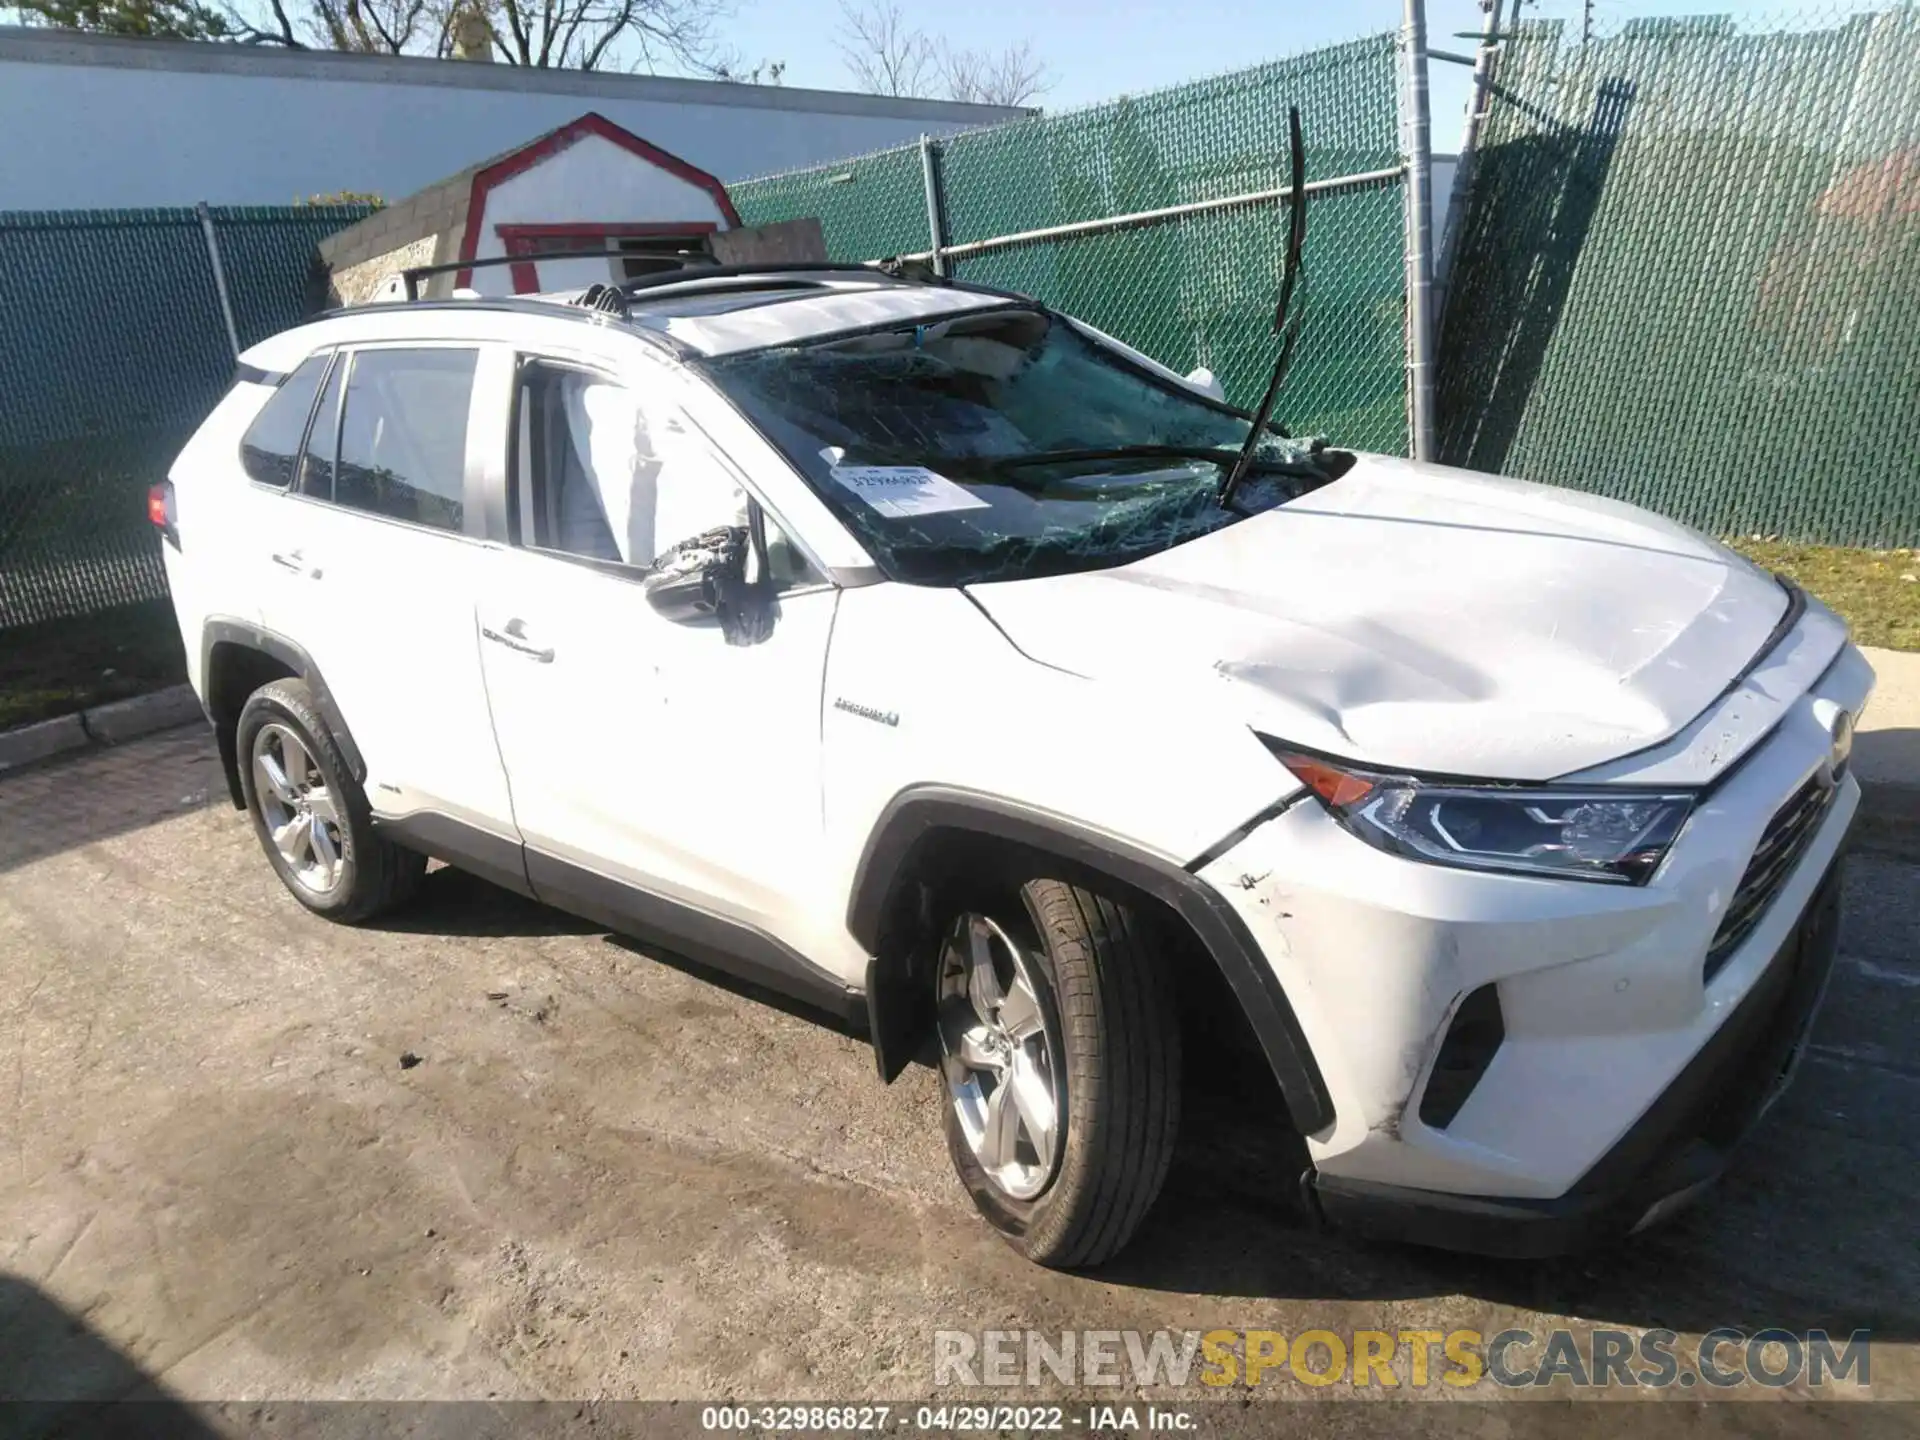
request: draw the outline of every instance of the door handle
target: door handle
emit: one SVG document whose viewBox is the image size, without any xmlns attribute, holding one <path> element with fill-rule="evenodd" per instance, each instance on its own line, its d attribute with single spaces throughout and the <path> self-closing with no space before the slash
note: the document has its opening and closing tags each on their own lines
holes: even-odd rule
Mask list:
<svg viewBox="0 0 1920 1440">
<path fill-rule="evenodd" d="M 296 574 L 304 574 L 309 578 L 317 580 L 323 576 L 320 567 L 308 568 L 300 551 L 296 550 L 288 553 L 273 553 L 270 557 L 273 563 Z"/>
<path fill-rule="evenodd" d="M 551 663 L 556 656 L 552 647 L 542 648 L 527 642 L 524 636 L 524 623 L 517 619 L 508 621 L 503 632 L 484 625 L 480 629 L 483 638 L 530 657 L 542 664 Z"/>
</svg>

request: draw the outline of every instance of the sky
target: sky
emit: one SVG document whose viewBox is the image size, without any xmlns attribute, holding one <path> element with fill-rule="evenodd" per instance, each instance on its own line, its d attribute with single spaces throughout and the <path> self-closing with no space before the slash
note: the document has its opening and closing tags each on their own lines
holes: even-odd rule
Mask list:
<svg viewBox="0 0 1920 1440">
<path fill-rule="evenodd" d="M 1401 0 L 1053 0 L 971 0 L 959 5 L 928 0 L 895 0 L 907 22 L 958 47 L 995 50 L 1027 40 L 1047 66 L 1054 83 L 1036 102 L 1049 109 L 1071 108 L 1187 81 L 1399 27 Z M 835 42 L 841 24 L 839 0 L 739 0 L 725 37 L 750 66 L 760 60 L 783 61 L 788 85 L 833 89 L 859 88 Z M 1596 25 L 1606 27 L 1638 15 L 1733 13 L 1754 19 L 1788 9 L 1785 0 L 1591 0 Z M 1470 88 L 1467 68 L 1437 61 L 1430 64 L 1434 150 L 1440 154 L 1457 150 Z M 1483 17 L 1477 0 L 1427 0 L 1429 46 L 1470 53 L 1475 42 L 1455 32 L 1479 32 Z M 1526 0 L 1526 16 L 1579 20 L 1585 0 Z M 1855 0 L 1827 0 L 1832 9 L 1862 8 Z"/>
</svg>

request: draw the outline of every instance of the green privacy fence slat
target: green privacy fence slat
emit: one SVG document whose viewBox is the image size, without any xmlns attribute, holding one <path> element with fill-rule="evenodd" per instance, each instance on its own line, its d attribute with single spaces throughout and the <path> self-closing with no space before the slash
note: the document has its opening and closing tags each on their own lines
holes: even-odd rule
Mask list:
<svg viewBox="0 0 1920 1440">
<path fill-rule="evenodd" d="M 1398 156 L 1394 41 L 1381 35 L 1138 97 L 947 137 L 937 142 L 949 242 L 959 244 L 1046 227 L 1285 186 L 1288 106 L 1302 109 L 1310 180 L 1391 168 Z M 956 277 L 1032 293 L 1182 371 L 1206 365 L 1240 404 L 1256 399 L 1275 351 L 1271 323 L 1284 245 L 1285 210 L 1272 204 L 1239 206 L 1120 232 L 1027 244 L 957 261 Z M 1402 190 L 1396 182 L 1312 200 L 1306 258 L 1308 325 L 1281 410 L 1291 426 L 1363 448 L 1405 453 Z M 834 259 L 856 261 L 927 250 L 930 245 L 920 148 L 915 145 L 728 187 L 747 224 L 816 215 Z"/>
<path fill-rule="evenodd" d="M 1286 241 L 1286 211 L 1278 205 L 1233 207 L 1131 231 L 1019 246 L 958 262 L 957 278 L 1035 294 L 1180 371 L 1204 365 L 1220 379 L 1230 399 L 1249 406 L 1256 402 L 1273 364 L 1277 342 L 1272 331 L 1279 262 Z M 1390 453 L 1405 453 L 1403 238 L 1403 195 L 1397 182 L 1314 198 L 1304 259 L 1307 283 L 1296 302 L 1304 313 L 1304 331 L 1279 411 L 1294 432 L 1328 434 L 1345 446 Z"/>
<path fill-rule="evenodd" d="M 958 243 L 1048 226 L 1279 187 L 1287 183 L 1287 110 L 1291 104 L 1301 108 L 1310 181 L 1392 165 L 1398 155 L 1393 38 L 1383 35 L 1144 95 L 957 135 L 941 145 L 950 239 Z"/>
<path fill-rule="evenodd" d="M 917 144 L 866 154 L 830 165 L 727 186 L 744 225 L 759 225 L 799 217 L 819 218 L 830 255 L 837 259 L 863 260 L 925 250 L 930 243 L 925 204 L 922 154 Z"/>
<path fill-rule="evenodd" d="M 233 362 L 199 218 L 192 209 L 0 213 L 0 551 L 0 628 L 165 594 L 165 581 L 143 497 L 231 380 Z M 369 213 L 364 207 L 219 208 L 212 212 L 243 346 L 297 322 L 304 313 L 316 242 Z"/>
<path fill-rule="evenodd" d="M 1441 341 L 1438 395 L 1443 459 L 1627 499 L 1711 531 L 1872 546 L 1920 546 L 1920 11 L 1907 7 L 1823 23 L 1752 29 L 1725 18 L 1635 22 L 1584 47 L 1554 24 L 1526 26 L 1500 62 L 1500 89 L 1474 173 Z"/>
</svg>

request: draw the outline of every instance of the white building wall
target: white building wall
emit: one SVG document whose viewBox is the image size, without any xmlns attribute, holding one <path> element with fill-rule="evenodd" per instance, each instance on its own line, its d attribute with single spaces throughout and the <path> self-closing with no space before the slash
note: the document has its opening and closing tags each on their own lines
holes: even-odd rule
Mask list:
<svg viewBox="0 0 1920 1440">
<path fill-rule="evenodd" d="M 728 220 L 708 190 L 661 168 L 598 135 L 585 135 L 559 152 L 496 184 L 487 195 L 475 257 L 484 258 L 506 253 L 495 228 L 502 225 L 583 221 L 634 222 L 694 221 L 724 227 Z"/>
<path fill-rule="evenodd" d="M 652 77 L 545 71 L 471 62 L 275 52 L 233 46 L 126 40 L 0 27 L 0 136 L 0 209 L 132 208 L 189 205 L 283 205 L 318 194 L 371 191 L 393 201 L 591 110 L 725 182 L 815 163 L 1026 113 L 994 107 Z"/>
</svg>

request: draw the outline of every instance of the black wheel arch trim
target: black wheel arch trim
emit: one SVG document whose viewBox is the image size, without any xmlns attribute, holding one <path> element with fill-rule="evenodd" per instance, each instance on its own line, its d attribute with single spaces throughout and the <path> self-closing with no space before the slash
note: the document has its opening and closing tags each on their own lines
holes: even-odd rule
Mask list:
<svg viewBox="0 0 1920 1440">
<path fill-rule="evenodd" d="M 328 726 L 356 782 L 364 783 L 367 772 L 365 761 L 322 674 L 303 647 L 281 635 L 251 623 L 229 619 L 210 619 L 203 624 L 201 681 L 211 701 L 214 651 L 221 643 L 261 652 L 280 662 L 308 685 L 320 714 Z M 221 758 L 235 808 L 243 808 L 234 732 L 214 718 Z"/>
<path fill-rule="evenodd" d="M 1335 1120 L 1331 1097 L 1286 994 L 1245 924 L 1226 898 L 1178 864 L 1124 840 L 1056 814 L 982 792 L 931 784 L 905 788 L 888 803 L 866 841 L 855 875 L 847 915 L 848 929 L 873 958 L 868 973 L 869 1030 L 883 1078 L 895 1076 L 918 1041 L 909 991 L 885 982 L 908 967 L 897 936 L 886 933 L 903 883 L 912 883 L 917 852 L 938 832 L 959 831 L 1027 846 L 1121 881 L 1163 902 L 1188 924 L 1215 961 L 1240 1004 L 1278 1082 L 1294 1125 L 1305 1135 L 1323 1131 Z"/>
</svg>

